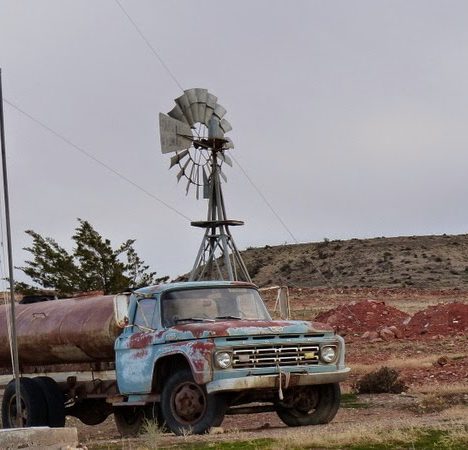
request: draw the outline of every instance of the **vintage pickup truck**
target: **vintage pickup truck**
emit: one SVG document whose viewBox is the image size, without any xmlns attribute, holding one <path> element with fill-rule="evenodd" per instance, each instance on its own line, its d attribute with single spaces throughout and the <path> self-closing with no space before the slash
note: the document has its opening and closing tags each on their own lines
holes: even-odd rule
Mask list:
<svg viewBox="0 0 468 450">
<path fill-rule="evenodd" d="M 67 299 L 17 306 L 18 337 L 21 372 L 22 416 L 27 426 L 40 425 L 63 426 L 66 415 L 74 415 L 87 424 L 98 424 L 113 412 L 118 429 L 124 436 L 138 433 L 145 419 L 154 420 L 178 435 L 189 432 L 199 434 L 221 424 L 226 414 L 236 414 L 275 411 L 284 423 L 290 426 L 321 424 L 331 421 L 339 408 L 340 394 L 339 382 L 345 379 L 349 371 L 345 364 L 345 347 L 343 339 L 326 325 L 313 322 L 272 320 L 255 286 L 251 283 L 211 281 L 166 284 L 140 289 L 131 294 L 83 299 Z M 10 357 L 6 342 L 6 312 L 0 308 L 0 359 L 5 389 L 2 404 L 3 427 L 15 427 L 18 422 L 14 384 L 11 375 Z"/>
</svg>

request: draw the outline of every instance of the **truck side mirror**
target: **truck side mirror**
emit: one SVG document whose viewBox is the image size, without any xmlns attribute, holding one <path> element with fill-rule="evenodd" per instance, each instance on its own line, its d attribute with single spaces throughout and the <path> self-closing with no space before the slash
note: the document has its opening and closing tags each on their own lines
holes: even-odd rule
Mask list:
<svg viewBox="0 0 468 450">
<path fill-rule="evenodd" d="M 124 328 L 128 325 L 129 321 L 128 314 L 129 294 L 119 294 L 114 297 L 114 318 L 116 323 L 119 328 Z"/>
</svg>

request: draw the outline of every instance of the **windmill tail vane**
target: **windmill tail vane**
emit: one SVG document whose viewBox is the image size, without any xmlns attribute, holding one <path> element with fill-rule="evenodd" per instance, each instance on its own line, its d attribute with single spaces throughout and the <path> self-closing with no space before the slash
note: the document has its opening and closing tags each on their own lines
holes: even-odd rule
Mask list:
<svg viewBox="0 0 468 450">
<path fill-rule="evenodd" d="M 161 148 L 162 154 L 171 153 L 170 168 L 178 167 L 177 179 L 179 183 L 183 177 L 186 181 L 186 195 L 192 187 L 198 200 L 201 191 L 204 199 L 208 200 L 207 220 L 191 222 L 191 225 L 206 230 L 190 275 L 190 280 L 221 279 L 251 281 L 248 271 L 236 246 L 229 227 L 243 225 L 242 221 L 227 219 L 221 181 L 228 182 L 223 170 L 224 165 L 232 166 L 232 161 L 226 151 L 234 149 L 233 141 L 224 135 L 233 129 L 229 122 L 225 119 L 226 109 L 217 103 L 217 97 L 210 93 L 205 89 L 195 88 L 184 91 L 183 95 L 175 99 L 175 107 L 166 114 L 159 114 Z"/>
</svg>

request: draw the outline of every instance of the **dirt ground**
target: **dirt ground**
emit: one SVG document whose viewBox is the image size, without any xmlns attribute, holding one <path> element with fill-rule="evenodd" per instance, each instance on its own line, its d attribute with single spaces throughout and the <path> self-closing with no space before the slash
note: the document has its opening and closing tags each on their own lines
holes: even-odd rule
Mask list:
<svg viewBox="0 0 468 450">
<path fill-rule="evenodd" d="M 333 422 L 328 425 L 290 429 L 284 425 L 274 413 L 249 415 L 227 416 L 222 425 L 222 433 L 202 436 L 187 436 L 177 437 L 167 433 L 158 437 L 159 445 L 178 447 L 183 444 L 200 442 L 213 443 L 220 441 L 241 441 L 265 438 L 283 439 L 297 434 L 336 433 L 365 424 L 370 428 L 394 429 L 400 427 L 438 427 L 453 421 L 468 427 L 468 291 L 434 291 L 411 289 L 361 289 L 334 291 L 319 289 L 290 289 L 292 318 L 313 320 L 318 318 L 332 325 L 344 336 L 347 343 L 347 362 L 352 370 L 350 377 L 341 387 L 344 394 L 343 405 Z M 142 439 L 121 440 L 112 418 L 108 418 L 103 424 L 94 427 L 86 426 L 74 419 L 67 419 L 67 424 L 78 428 L 81 442 L 90 449 L 111 448 L 142 448 Z M 361 376 L 386 365 L 399 371 L 401 380 L 408 386 L 403 394 L 352 395 L 353 385 Z M 275 292 L 269 291 L 263 295 L 274 316 Z M 383 331 L 390 328 L 391 333 Z"/>
<path fill-rule="evenodd" d="M 274 413 L 269 413 L 227 417 L 222 425 L 222 433 L 197 436 L 175 436 L 171 434 L 164 434 L 157 437 L 159 445 L 177 448 L 183 444 L 203 442 L 209 444 L 220 442 L 252 441 L 265 438 L 280 439 L 299 433 L 305 436 L 309 435 L 330 433 L 335 434 L 360 426 L 364 423 L 370 428 L 391 429 L 409 427 L 431 427 L 435 428 L 446 425 L 448 419 L 459 423 L 468 424 L 467 407 L 452 407 L 445 410 L 425 413 L 421 411 L 421 397 L 414 394 L 395 395 L 389 394 L 361 395 L 357 397 L 356 406 L 343 406 L 331 424 L 290 429 L 282 423 Z M 119 437 L 112 419 L 110 418 L 99 427 L 86 427 L 71 421 L 69 425 L 78 426 L 81 441 L 88 449 L 123 448 L 141 448 L 146 439 L 123 439 Z"/>
</svg>

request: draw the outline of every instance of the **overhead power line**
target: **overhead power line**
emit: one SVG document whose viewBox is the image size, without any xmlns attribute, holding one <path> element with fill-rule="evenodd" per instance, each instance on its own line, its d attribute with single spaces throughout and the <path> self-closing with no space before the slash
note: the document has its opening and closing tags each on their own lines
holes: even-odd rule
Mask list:
<svg viewBox="0 0 468 450">
<path fill-rule="evenodd" d="M 264 195 L 251 178 L 246 171 L 235 157 L 231 155 L 231 157 L 235 162 L 238 166 L 244 175 L 252 186 L 263 200 L 270 210 L 278 220 L 296 244 L 300 243 L 299 242 L 292 232 Z"/>
<path fill-rule="evenodd" d="M 108 171 L 125 181 L 129 184 L 174 212 L 178 215 L 186 220 L 190 221 L 191 219 L 187 216 L 160 198 L 135 182 L 120 172 L 100 160 L 83 148 L 72 142 L 72 141 L 43 122 L 25 111 L 12 102 L 4 98 L 3 101 L 23 115 L 61 140 L 71 147 L 85 156 L 89 159 L 103 167 Z"/>
<path fill-rule="evenodd" d="M 172 72 L 159 54 L 149 41 L 135 22 L 128 13 L 123 6 L 119 1 L 120 0 L 115 0 L 115 2 L 119 7 L 132 25 L 138 34 L 145 43 L 150 50 L 173 80 L 180 89 L 184 92 L 184 89 L 181 84 Z"/>
</svg>

